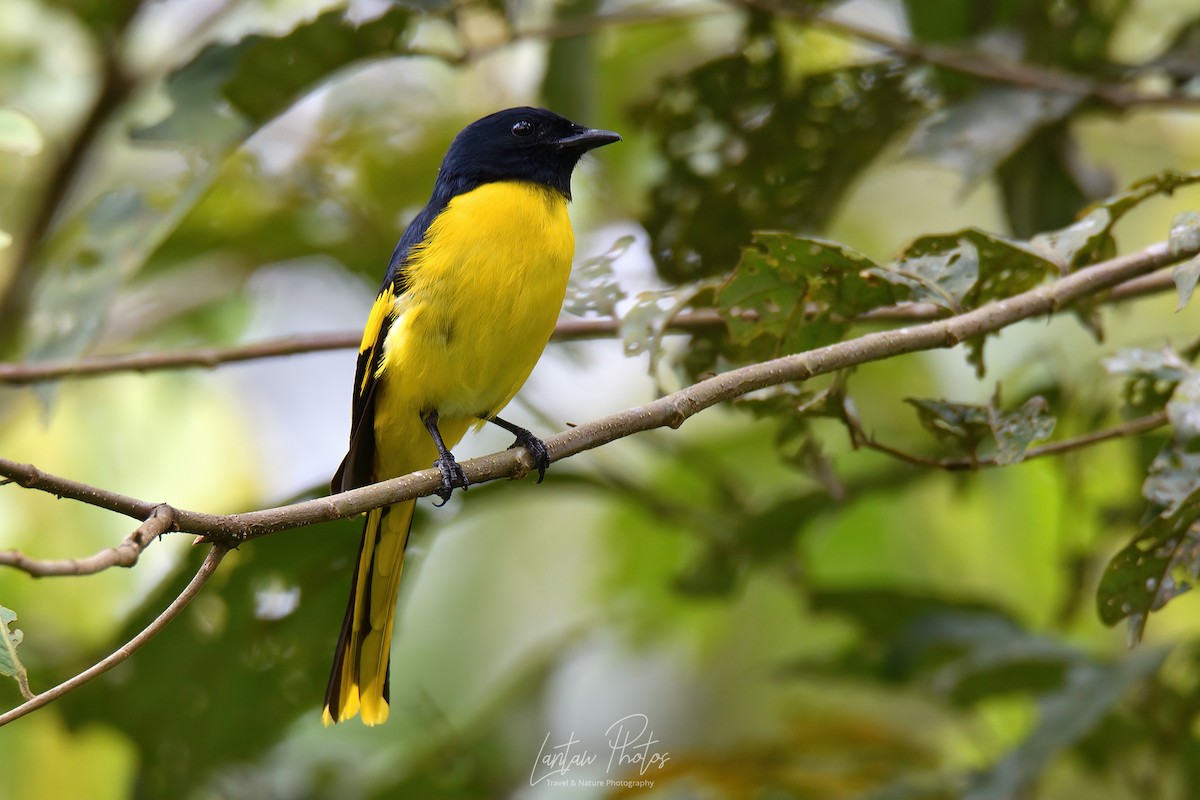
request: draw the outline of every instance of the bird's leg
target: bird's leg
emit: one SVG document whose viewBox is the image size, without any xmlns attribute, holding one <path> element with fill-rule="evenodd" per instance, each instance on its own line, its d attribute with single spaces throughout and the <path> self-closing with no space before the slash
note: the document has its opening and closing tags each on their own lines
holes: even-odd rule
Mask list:
<svg viewBox="0 0 1200 800">
<path fill-rule="evenodd" d="M 533 459 L 535 468 L 538 473 L 538 483 L 542 482 L 546 471 L 550 463 L 550 450 L 544 441 L 528 430 L 498 417 L 493 417 L 487 420 L 515 435 L 516 441 L 508 449 L 513 449 L 519 446 L 527 450 Z"/>
<path fill-rule="evenodd" d="M 454 488 L 462 488 L 465 492 L 469 486 L 469 482 L 463 470 L 445 444 L 437 426 L 438 413 L 435 409 L 422 416 L 422 421 L 433 439 L 440 455 L 433 465 L 438 467 L 442 476 L 442 488 L 436 492 L 442 501 L 439 505 L 444 505 L 450 498 Z"/>
</svg>

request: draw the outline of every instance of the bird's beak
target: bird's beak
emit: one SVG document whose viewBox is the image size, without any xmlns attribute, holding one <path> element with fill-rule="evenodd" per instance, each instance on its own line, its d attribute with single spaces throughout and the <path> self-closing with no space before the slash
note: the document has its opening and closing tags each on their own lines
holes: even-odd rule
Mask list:
<svg viewBox="0 0 1200 800">
<path fill-rule="evenodd" d="M 558 140 L 557 144 L 561 148 L 567 148 L 583 152 L 619 141 L 623 138 L 617 133 L 605 130 L 584 128 L 571 135 Z"/>
</svg>

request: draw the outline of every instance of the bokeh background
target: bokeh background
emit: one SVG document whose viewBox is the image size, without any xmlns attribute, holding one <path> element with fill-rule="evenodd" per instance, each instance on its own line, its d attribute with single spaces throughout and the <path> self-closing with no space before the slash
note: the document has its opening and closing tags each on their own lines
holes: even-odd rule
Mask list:
<svg viewBox="0 0 1200 800">
<path fill-rule="evenodd" d="M 321 728 L 319 710 L 361 524 L 357 519 L 273 535 L 234 551 L 186 613 L 125 665 L 0 731 L 0 794 L 16 798 L 598 798 L 1184 798 L 1200 796 L 1200 625 L 1195 598 L 1184 594 L 1151 618 L 1140 646 L 1099 619 L 1095 599 L 1103 570 L 1152 512 L 1141 486 L 1170 429 L 1000 469 L 946 473 L 854 446 L 838 420 L 789 417 L 777 405 L 706 410 L 681 428 L 638 435 L 556 464 L 544 484 L 496 482 L 418 510 L 393 646 L 391 721 Z M 442 152 L 463 124 L 507 105 L 538 104 L 626 138 L 590 156 L 574 177 L 578 269 L 568 309 L 627 322 L 595 340 L 554 342 L 506 417 L 544 434 L 649 400 L 738 361 L 721 326 L 691 334 L 649 335 L 677 302 L 704 307 L 758 229 L 824 236 L 885 262 L 916 237 L 974 227 L 1022 240 L 1069 225 L 1088 204 L 1156 172 L 1200 170 L 1200 17 L 1192 0 L 856 0 L 852 2 L 313 2 L 309 0 L 4 0 L 0 17 L 0 351 L 10 363 L 236 344 L 295 334 L 360 329 L 396 238 L 428 196 Z M 345 449 L 355 353 L 346 349 L 200 370 L 136 373 L 0 388 L 0 455 L 136 497 L 217 513 L 262 508 L 320 494 Z M 872 363 L 848 376 L 847 391 L 866 429 L 895 447 L 934 458 L 964 454 L 920 426 L 908 397 L 986 404 L 1000 385 L 1005 408 L 1043 396 L 1061 439 L 1114 425 L 1129 415 L 1122 381 L 1100 362 L 1130 347 L 1186 349 L 1197 335 L 1196 314 L 1167 292 L 1101 308 L 1102 341 L 1070 314 L 1021 324 L 988 341 L 982 377 L 959 348 Z M 203 557 L 186 536 L 165 536 L 132 569 L 41 580 L 0 570 L 0 604 L 16 612 L 33 690 L 45 690 L 114 650 L 170 602 Z M 130 520 L 10 484 L 0 488 L 0 545 L 43 558 L 80 557 L 122 540 Z M 1200 205 L 1200 190 L 1185 187 L 1133 207 L 1112 230 L 1119 253 L 1166 240 L 1173 218 Z M 646 722 L 644 763 L 610 764 L 613 724 Z M 598 758 L 558 775 L 538 757 L 569 740 Z M 945 62 L 947 53 L 1039 69 L 987 78 Z M 485 431 L 459 446 L 460 459 L 507 447 L 507 437 Z M 1065 94 L 1045 77 L 1070 73 L 1114 91 Z M 6 708 L 21 702 L 13 681 L 0 691 Z M 863 28 L 908 48 L 871 43 Z"/>
</svg>

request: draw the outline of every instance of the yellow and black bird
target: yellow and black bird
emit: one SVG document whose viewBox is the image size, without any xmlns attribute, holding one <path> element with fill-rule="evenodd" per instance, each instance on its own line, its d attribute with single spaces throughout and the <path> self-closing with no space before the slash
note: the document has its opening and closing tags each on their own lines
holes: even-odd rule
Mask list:
<svg viewBox="0 0 1200 800">
<path fill-rule="evenodd" d="M 393 254 L 379 294 L 368 317 L 358 356 L 349 450 L 331 482 L 335 493 L 437 465 L 443 474 L 442 501 L 468 481 L 450 451 L 470 427 L 490 422 L 510 431 L 533 458 L 541 480 L 550 460 L 546 445 L 530 432 L 497 417 L 530 375 L 552 333 L 563 302 L 574 251 L 574 237 L 567 210 L 572 172 L 586 151 L 621 140 L 617 133 L 583 127 L 542 108 L 513 108 L 482 118 L 463 129 L 452 143 L 439 170 L 430 201 L 406 229 Z M 360 714 L 368 726 L 384 722 L 388 716 L 390 644 L 399 583 L 414 506 L 410 501 L 368 513 L 353 577 L 352 592 L 337 645 L 323 713 L 326 725 Z"/>
</svg>

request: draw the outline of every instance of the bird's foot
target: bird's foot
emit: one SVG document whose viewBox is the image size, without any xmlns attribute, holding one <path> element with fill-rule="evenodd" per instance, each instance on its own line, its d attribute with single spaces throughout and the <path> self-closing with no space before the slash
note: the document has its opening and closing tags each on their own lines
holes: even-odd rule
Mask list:
<svg viewBox="0 0 1200 800">
<path fill-rule="evenodd" d="M 441 503 L 434 503 L 438 507 L 443 506 L 451 498 L 454 488 L 460 488 L 466 491 L 470 483 L 463 469 L 449 452 L 445 452 L 433 464 L 440 470 L 442 478 L 442 487 L 435 493 L 441 499 Z"/>
<path fill-rule="evenodd" d="M 527 430 L 516 430 L 516 441 L 507 449 L 514 449 L 522 446 L 531 456 L 538 474 L 537 483 L 541 483 L 550 464 L 550 450 L 544 441 Z"/>
</svg>

